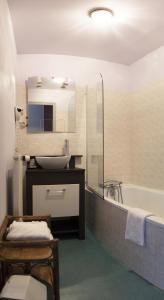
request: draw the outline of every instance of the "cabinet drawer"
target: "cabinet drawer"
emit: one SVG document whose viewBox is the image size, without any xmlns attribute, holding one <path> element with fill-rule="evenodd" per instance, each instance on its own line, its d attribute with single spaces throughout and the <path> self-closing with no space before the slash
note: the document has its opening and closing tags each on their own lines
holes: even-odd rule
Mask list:
<svg viewBox="0 0 164 300">
<path fill-rule="evenodd" d="M 53 217 L 74 216 L 80 215 L 79 214 L 79 184 L 66 184 L 62 185 L 33 185 L 33 215 L 42 215 L 49 214 Z"/>
</svg>

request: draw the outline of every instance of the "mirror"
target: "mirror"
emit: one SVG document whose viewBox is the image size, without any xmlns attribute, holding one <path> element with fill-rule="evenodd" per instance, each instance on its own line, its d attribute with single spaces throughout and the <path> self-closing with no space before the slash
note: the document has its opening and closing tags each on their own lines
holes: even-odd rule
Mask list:
<svg viewBox="0 0 164 300">
<path fill-rule="evenodd" d="M 66 78 L 60 78 L 54 77 L 50 78 L 40 77 L 30 77 L 27 81 L 27 102 L 28 124 L 28 132 L 31 133 L 56 132 L 75 132 L 76 126 L 75 114 L 76 96 L 75 84 L 70 80 Z"/>
</svg>

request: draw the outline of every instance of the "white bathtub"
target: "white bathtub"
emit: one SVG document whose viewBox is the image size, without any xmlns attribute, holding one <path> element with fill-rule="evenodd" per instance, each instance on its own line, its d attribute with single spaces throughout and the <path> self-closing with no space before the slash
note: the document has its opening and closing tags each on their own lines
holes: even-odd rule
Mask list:
<svg viewBox="0 0 164 300">
<path fill-rule="evenodd" d="M 123 184 L 122 187 L 123 205 L 112 199 L 106 196 L 108 191 L 104 190 L 105 200 L 112 202 L 114 205 L 118 205 L 123 208 L 128 210 L 128 207 L 134 207 L 141 208 L 148 211 L 153 212 L 151 213 L 155 216 L 148 218 L 151 220 L 153 220 L 161 223 L 164 224 L 164 191 L 144 187 L 136 185 L 128 184 Z"/>
<path fill-rule="evenodd" d="M 105 200 L 93 193 L 87 191 L 86 200 L 87 224 L 90 229 L 102 243 L 106 244 L 113 256 L 120 260 L 128 269 L 135 272 L 156 286 L 164 290 L 164 191 L 151 189 L 129 184 L 122 184 L 123 204 L 120 203 L 105 196 Z M 125 239 L 125 232 L 127 216 L 127 212 L 130 207 L 138 207 L 149 211 L 153 213 L 153 216 L 147 217 L 145 225 L 145 243 L 144 247 L 138 245 Z"/>
</svg>

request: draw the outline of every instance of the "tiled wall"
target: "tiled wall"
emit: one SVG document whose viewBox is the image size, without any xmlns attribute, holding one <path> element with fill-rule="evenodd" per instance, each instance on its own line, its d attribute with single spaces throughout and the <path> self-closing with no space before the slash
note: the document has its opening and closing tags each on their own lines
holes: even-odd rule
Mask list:
<svg viewBox="0 0 164 300">
<path fill-rule="evenodd" d="M 110 179 L 116 179 L 127 183 L 131 183 L 152 188 L 160 189 L 164 189 L 164 125 L 163 127 L 164 121 L 164 80 L 155 82 L 131 92 L 120 92 L 105 91 L 105 175 L 105 180 Z"/>
<path fill-rule="evenodd" d="M 130 92 L 130 97 L 132 104 L 132 144 L 131 167 L 132 171 L 131 182 L 136 184 L 159 189 L 164 189 L 164 171 L 163 167 L 164 159 L 164 128 L 163 124 L 164 116 L 164 62 L 164 46 L 150 53 L 132 65 L 130 66 L 129 75 L 131 94 Z"/>
<path fill-rule="evenodd" d="M 17 144 L 18 152 L 22 154 L 35 155 L 55 155 L 62 154 L 62 150 L 64 143 L 64 139 L 69 139 L 70 153 L 73 154 L 78 154 L 83 155 L 82 162 L 81 166 L 85 167 L 85 162 L 86 132 L 85 111 L 86 89 L 83 87 L 77 87 L 76 106 L 76 133 L 42 133 L 33 134 L 27 133 L 27 128 L 21 129 L 17 124 L 16 134 L 17 140 Z M 27 114 L 26 96 L 26 92 L 25 85 L 17 85 L 17 104 L 21 106 L 24 110 L 24 120 L 26 121 L 25 117 Z"/>
<path fill-rule="evenodd" d="M 122 92 L 110 91 L 105 89 L 104 114 L 104 137 L 105 135 L 104 143 L 104 163 L 105 181 L 111 179 L 120 180 L 124 182 L 131 182 L 131 128 L 132 116 L 131 111 L 132 109 L 131 104 L 131 100 L 128 92 Z"/>
<path fill-rule="evenodd" d="M 153 83 L 145 88 L 139 89 L 131 94 L 130 96 L 132 104 L 132 120 L 131 124 L 132 130 L 132 135 L 131 137 L 132 141 L 131 168 L 132 172 L 131 177 L 131 182 L 135 184 L 154 188 L 159 189 L 164 189 L 164 122 L 164 79 L 155 83 Z"/>
</svg>

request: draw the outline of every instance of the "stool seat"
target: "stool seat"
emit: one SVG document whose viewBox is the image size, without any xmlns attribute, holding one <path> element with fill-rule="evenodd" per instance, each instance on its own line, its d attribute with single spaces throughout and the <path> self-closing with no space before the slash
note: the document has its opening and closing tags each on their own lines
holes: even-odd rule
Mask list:
<svg viewBox="0 0 164 300">
<path fill-rule="evenodd" d="M 52 259 L 52 251 L 50 247 L 46 247 L 30 248 L 23 248 L 17 247 L 13 248 L 7 247 L 3 247 L 1 248 L 0 249 L 0 258 L 9 261 L 15 261 L 15 260 L 19 262 L 20 261 L 34 261 L 39 260 Z"/>
</svg>

